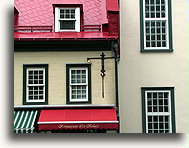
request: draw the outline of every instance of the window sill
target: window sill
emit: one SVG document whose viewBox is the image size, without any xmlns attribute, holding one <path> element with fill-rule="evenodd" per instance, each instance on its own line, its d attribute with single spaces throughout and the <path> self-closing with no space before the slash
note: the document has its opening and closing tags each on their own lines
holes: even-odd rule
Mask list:
<svg viewBox="0 0 189 148">
<path fill-rule="evenodd" d="M 68 101 L 65 103 L 70 104 L 91 104 L 91 101 L 79 101 L 75 102 L 77 101 L 73 102 Z"/>
<path fill-rule="evenodd" d="M 173 49 L 141 49 L 142 54 L 143 53 L 148 52 L 159 52 L 157 53 L 164 52 L 173 52 Z"/>
<path fill-rule="evenodd" d="M 24 102 L 23 105 L 48 105 L 48 102 Z"/>
<path fill-rule="evenodd" d="M 59 30 L 56 32 L 79 32 L 81 31 L 71 30 Z"/>
</svg>

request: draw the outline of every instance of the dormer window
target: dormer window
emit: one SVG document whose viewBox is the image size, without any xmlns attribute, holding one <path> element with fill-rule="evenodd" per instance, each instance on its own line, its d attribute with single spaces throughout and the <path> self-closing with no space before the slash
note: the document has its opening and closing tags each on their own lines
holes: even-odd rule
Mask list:
<svg viewBox="0 0 189 148">
<path fill-rule="evenodd" d="M 76 7 L 78 8 L 60 8 L 56 7 L 55 10 L 55 32 L 67 31 L 71 31 L 80 32 L 80 8 Z"/>
</svg>

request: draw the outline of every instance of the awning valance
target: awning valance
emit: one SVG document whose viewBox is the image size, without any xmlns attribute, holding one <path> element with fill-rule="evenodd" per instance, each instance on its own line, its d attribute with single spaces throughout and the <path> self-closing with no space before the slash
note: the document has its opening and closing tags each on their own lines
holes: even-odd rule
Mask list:
<svg viewBox="0 0 189 148">
<path fill-rule="evenodd" d="M 35 118 L 36 120 L 37 112 L 39 111 L 31 110 L 17 110 L 15 111 L 14 112 L 14 133 L 33 133 Z"/>
<path fill-rule="evenodd" d="M 72 109 L 52 110 L 42 110 L 39 118 L 38 123 L 39 130 L 51 130 L 76 129 L 118 129 L 118 123 L 117 119 L 116 112 L 115 108 L 111 109 Z"/>
</svg>

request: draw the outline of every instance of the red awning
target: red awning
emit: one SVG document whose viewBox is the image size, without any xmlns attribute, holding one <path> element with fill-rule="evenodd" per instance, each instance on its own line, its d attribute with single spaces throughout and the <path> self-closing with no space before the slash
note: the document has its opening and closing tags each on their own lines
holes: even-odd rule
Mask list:
<svg viewBox="0 0 189 148">
<path fill-rule="evenodd" d="M 71 129 L 118 129 L 118 123 L 116 115 L 116 111 L 114 107 L 113 109 L 72 109 L 52 110 L 42 110 L 38 121 L 39 129 L 40 130 L 52 130 Z"/>
</svg>

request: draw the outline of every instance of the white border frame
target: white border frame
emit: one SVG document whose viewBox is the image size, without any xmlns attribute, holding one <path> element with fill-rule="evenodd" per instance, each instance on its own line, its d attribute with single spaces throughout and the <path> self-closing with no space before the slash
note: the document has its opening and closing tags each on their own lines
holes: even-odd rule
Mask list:
<svg viewBox="0 0 189 148">
<path fill-rule="evenodd" d="M 80 8 L 78 7 L 74 7 L 76 8 L 72 7 L 56 7 L 55 10 L 55 32 L 80 32 Z M 71 30 L 68 30 L 60 29 L 60 10 L 62 9 L 75 9 L 75 20 L 74 18 L 75 22 L 75 29 Z M 72 20 L 74 19 L 69 19 L 71 20 Z M 68 20 L 68 19 L 64 19 L 67 20 Z"/>
<path fill-rule="evenodd" d="M 88 83 L 88 68 L 86 67 L 70 67 L 69 70 L 69 101 L 72 102 L 84 102 L 88 101 L 89 97 L 88 99 L 88 86 L 89 88 Z M 71 70 L 86 70 L 86 83 L 74 84 L 71 83 Z M 79 85 L 84 86 L 85 84 L 86 88 L 86 99 L 71 99 L 71 94 L 72 96 L 71 90 L 71 86 L 74 86 L 72 85 L 78 86 Z"/>
<path fill-rule="evenodd" d="M 166 1 L 166 8 L 165 13 L 166 11 L 165 18 L 146 18 L 145 15 L 145 0 L 143 0 L 143 35 L 144 41 L 143 39 L 144 45 L 144 50 L 153 50 L 151 49 L 158 50 L 156 49 L 160 50 L 167 49 L 171 48 L 169 46 L 169 29 L 168 16 L 169 18 L 168 13 L 168 0 L 164 0 Z M 166 33 L 167 33 L 166 37 L 166 41 L 167 47 L 146 47 L 146 22 L 145 24 L 146 20 L 153 21 L 153 20 L 155 21 L 159 21 L 157 20 L 162 21 L 166 21 Z"/>
<path fill-rule="evenodd" d="M 172 132 L 172 117 L 171 102 L 171 91 L 169 90 L 146 90 L 145 93 L 145 110 L 146 118 L 145 116 L 146 120 L 146 133 L 148 133 L 148 115 L 153 116 L 157 116 L 155 115 L 160 116 L 169 116 L 169 130 L 171 134 Z M 169 112 L 160 112 L 148 113 L 147 108 L 148 110 L 148 105 L 147 101 L 148 103 L 147 99 L 148 101 L 147 94 L 148 92 L 152 93 L 156 92 L 154 93 L 164 92 L 162 93 L 167 92 L 169 93 L 168 100 Z"/>
<path fill-rule="evenodd" d="M 32 103 L 30 102 L 34 103 L 38 102 L 42 103 L 40 102 L 45 102 L 45 68 L 27 68 L 26 81 L 26 102 L 28 103 Z M 29 96 L 28 93 L 29 89 L 27 88 L 30 86 L 44 86 L 43 89 L 43 99 L 41 100 L 29 100 Z M 43 72 L 43 84 L 28 84 L 29 72 L 29 70 L 42 70 Z"/>
</svg>

